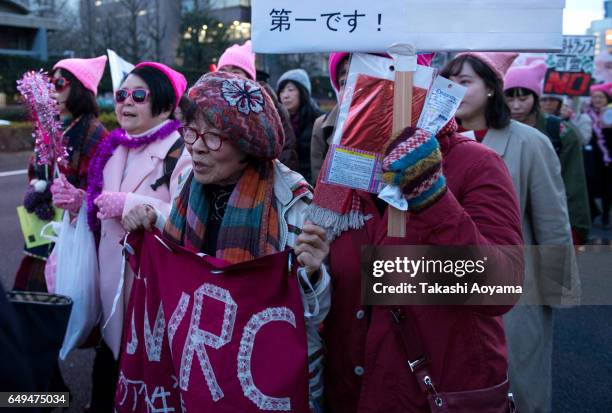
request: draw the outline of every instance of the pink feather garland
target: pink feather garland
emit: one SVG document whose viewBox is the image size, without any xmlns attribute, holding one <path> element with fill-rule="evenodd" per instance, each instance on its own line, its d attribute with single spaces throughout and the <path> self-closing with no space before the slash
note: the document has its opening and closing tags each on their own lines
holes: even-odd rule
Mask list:
<svg viewBox="0 0 612 413">
<path fill-rule="evenodd" d="M 23 97 L 31 119 L 34 125 L 33 133 L 32 135 L 35 140 L 35 151 L 37 154 L 37 160 L 40 165 L 52 165 L 55 163 L 65 167 L 68 163 L 68 156 L 63 139 L 62 129 L 59 119 L 59 112 L 57 106 L 57 102 L 52 98 L 55 88 L 46 73 L 41 70 L 26 72 L 22 78 L 17 81 L 17 89 Z"/>
</svg>

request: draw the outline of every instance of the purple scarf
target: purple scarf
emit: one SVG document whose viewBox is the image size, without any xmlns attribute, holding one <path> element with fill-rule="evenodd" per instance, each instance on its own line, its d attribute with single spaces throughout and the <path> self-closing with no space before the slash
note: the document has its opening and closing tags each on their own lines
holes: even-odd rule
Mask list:
<svg viewBox="0 0 612 413">
<path fill-rule="evenodd" d="M 88 173 L 87 200 L 88 226 L 93 231 L 99 228 L 100 222 L 97 216 L 98 209 L 93 201 L 102 193 L 103 187 L 103 171 L 108 161 L 111 157 L 118 146 L 124 146 L 130 149 L 135 149 L 149 144 L 166 137 L 178 129 L 181 123 L 177 120 L 172 120 L 152 134 L 147 135 L 134 139 L 130 138 L 124 130 L 119 128 L 110 133 L 100 144 L 93 159 L 91 161 Z"/>
<path fill-rule="evenodd" d="M 604 163 L 607 167 L 612 161 L 608 149 L 606 146 L 605 138 L 604 134 L 602 130 L 601 115 L 593 106 L 589 105 L 585 112 L 591 117 L 593 125 L 593 130 L 597 139 L 597 143 L 602 153 Z"/>
</svg>

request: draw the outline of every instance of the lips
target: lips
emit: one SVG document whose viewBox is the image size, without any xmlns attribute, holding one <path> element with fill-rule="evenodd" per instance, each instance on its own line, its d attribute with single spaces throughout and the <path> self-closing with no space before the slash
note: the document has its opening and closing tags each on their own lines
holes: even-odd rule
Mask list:
<svg viewBox="0 0 612 413">
<path fill-rule="evenodd" d="M 201 162 L 193 161 L 193 169 L 197 172 L 205 172 L 209 170 L 210 168 L 211 167 Z"/>
</svg>

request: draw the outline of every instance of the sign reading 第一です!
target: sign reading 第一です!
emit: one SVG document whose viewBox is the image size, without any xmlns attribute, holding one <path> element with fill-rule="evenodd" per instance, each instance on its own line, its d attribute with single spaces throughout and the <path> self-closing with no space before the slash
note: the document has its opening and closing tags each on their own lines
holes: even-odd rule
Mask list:
<svg viewBox="0 0 612 413">
<path fill-rule="evenodd" d="M 252 5 L 252 37 L 254 51 L 262 53 L 299 53 L 332 51 L 369 52 L 385 51 L 392 44 L 398 42 L 414 44 L 420 51 L 496 50 L 527 51 L 541 51 L 560 50 L 562 45 L 562 22 L 565 0 L 388 0 L 376 2 L 369 0 L 313 0 L 305 1 L 253 0 Z"/>
</svg>

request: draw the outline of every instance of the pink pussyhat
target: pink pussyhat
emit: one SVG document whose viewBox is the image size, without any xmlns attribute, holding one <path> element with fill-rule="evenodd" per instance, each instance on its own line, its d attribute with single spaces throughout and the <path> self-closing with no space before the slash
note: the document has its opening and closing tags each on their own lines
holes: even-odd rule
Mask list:
<svg viewBox="0 0 612 413">
<path fill-rule="evenodd" d="M 252 45 L 250 39 L 242 45 L 235 44 L 231 47 L 227 48 L 220 58 L 217 67 L 218 70 L 225 66 L 235 66 L 245 71 L 252 81 L 256 79 L 255 55 L 252 51 Z"/>
<path fill-rule="evenodd" d="M 600 92 L 605 93 L 608 97 L 612 97 L 612 83 L 604 83 L 602 84 L 596 84 L 591 86 L 590 89 L 590 93 L 596 92 Z"/>
<path fill-rule="evenodd" d="M 539 97 L 541 96 L 543 89 L 543 83 L 547 70 L 547 65 L 542 62 L 538 62 L 528 66 L 516 66 L 509 69 L 504 79 L 504 91 L 514 88 L 525 88 L 535 93 Z"/>
<path fill-rule="evenodd" d="M 146 67 L 150 67 L 158 70 L 166 76 L 170 82 L 176 97 L 174 109 L 178 106 L 180 100 L 186 89 L 187 85 L 187 81 L 185 77 L 180 73 L 169 67 L 163 64 L 155 62 L 141 62 L 136 65 L 135 68 Z"/>
<path fill-rule="evenodd" d="M 478 59 L 490 68 L 497 76 L 500 81 L 503 81 L 505 75 L 508 70 L 514 61 L 518 57 L 518 53 L 510 52 L 465 52 L 457 55 L 456 58 L 463 56 L 471 56 Z"/>
<path fill-rule="evenodd" d="M 97 89 L 104 72 L 105 66 L 108 58 L 104 55 L 94 58 L 87 59 L 77 58 L 65 59 L 61 60 L 54 65 L 53 70 L 58 69 L 66 70 L 76 77 L 83 85 L 87 89 L 93 92 L 94 95 L 97 95 Z"/>
<path fill-rule="evenodd" d="M 341 62 L 346 58 L 347 58 L 351 55 L 346 52 L 334 52 L 330 54 L 328 67 L 331 84 L 337 93 L 340 88 L 338 83 L 337 72 Z M 431 62 L 435 56 L 435 53 L 426 53 L 422 54 L 417 54 L 417 64 L 424 66 L 431 66 Z M 387 55 L 381 55 L 384 57 L 390 57 Z"/>
</svg>

